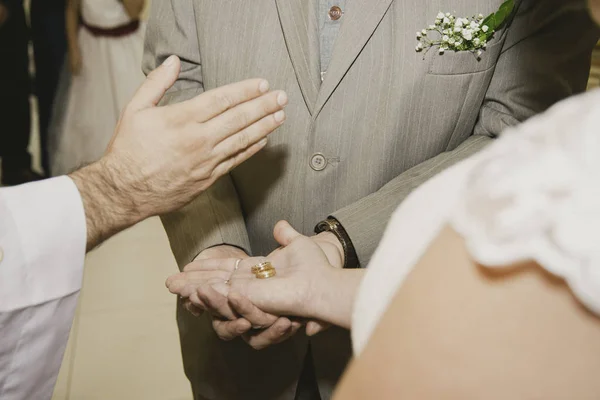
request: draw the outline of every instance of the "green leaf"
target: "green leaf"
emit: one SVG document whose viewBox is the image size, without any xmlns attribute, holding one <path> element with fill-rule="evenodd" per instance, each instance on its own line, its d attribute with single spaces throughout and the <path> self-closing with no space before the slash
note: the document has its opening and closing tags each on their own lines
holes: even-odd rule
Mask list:
<svg viewBox="0 0 600 400">
<path fill-rule="evenodd" d="M 492 33 L 499 29 L 506 21 L 514 9 L 514 0 L 506 0 L 500 7 L 498 11 L 491 14 L 483 20 L 482 25 L 486 25 L 490 28 L 490 32 Z"/>
</svg>

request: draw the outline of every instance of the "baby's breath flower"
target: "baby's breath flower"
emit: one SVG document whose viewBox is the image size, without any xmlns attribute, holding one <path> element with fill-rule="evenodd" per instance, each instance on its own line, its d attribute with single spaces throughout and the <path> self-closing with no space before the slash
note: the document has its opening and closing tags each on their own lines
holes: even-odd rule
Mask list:
<svg viewBox="0 0 600 400">
<path fill-rule="evenodd" d="M 469 41 L 473 39 L 472 33 L 474 33 L 469 29 L 465 29 L 462 31 L 462 35 L 465 40 Z"/>
<path fill-rule="evenodd" d="M 499 23 L 495 19 L 490 19 L 495 23 L 484 25 L 483 22 L 486 18 L 481 14 L 475 15 L 465 18 L 455 16 L 450 13 L 439 12 L 434 20 L 435 24 L 416 33 L 416 37 L 419 42 L 415 49 L 418 52 L 437 46 L 439 54 L 443 54 L 448 51 L 468 51 L 478 58 L 482 56 L 483 50 L 487 48 L 487 42 L 492 36 Z M 506 0 L 507 3 L 513 0 Z"/>
</svg>

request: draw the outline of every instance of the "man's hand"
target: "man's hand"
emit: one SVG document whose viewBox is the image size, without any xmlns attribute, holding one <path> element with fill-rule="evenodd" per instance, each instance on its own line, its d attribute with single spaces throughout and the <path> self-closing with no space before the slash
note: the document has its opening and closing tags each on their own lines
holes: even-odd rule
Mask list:
<svg viewBox="0 0 600 400">
<path fill-rule="evenodd" d="M 1 2 L 3 1 L 0 1 L 0 28 L 3 26 L 8 19 L 9 17 L 9 11 L 6 5 Z"/>
<path fill-rule="evenodd" d="M 177 57 L 170 57 L 163 65 L 149 75 L 123 113 L 106 155 L 99 161 L 70 175 L 82 195 L 86 215 L 88 234 L 88 250 L 111 235 L 148 217 L 165 213 L 183 207 L 223 175 L 262 149 L 266 144 L 266 136 L 282 124 L 286 117 L 282 109 L 287 103 L 287 95 L 281 91 L 269 92 L 268 82 L 261 79 L 248 80 L 206 92 L 188 101 L 164 107 L 156 107 L 160 100 L 178 78 L 181 63 Z"/>
<path fill-rule="evenodd" d="M 228 301 L 229 287 L 228 282 L 231 278 L 236 266 L 240 266 L 238 261 L 249 258 L 245 252 L 237 247 L 223 245 L 206 249 L 191 263 L 184 268 L 183 272 L 168 279 L 166 284 L 170 291 L 181 296 L 184 308 L 197 317 L 207 310 L 211 315 L 215 331 L 222 340 L 228 341 L 241 336 L 251 346 L 256 349 L 261 349 L 273 344 L 281 342 L 295 334 L 302 325 L 300 322 L 265 313 L 256 307 L 246 299 L 238 297 L 238 302 L 232 302 Z"/>
</svg>

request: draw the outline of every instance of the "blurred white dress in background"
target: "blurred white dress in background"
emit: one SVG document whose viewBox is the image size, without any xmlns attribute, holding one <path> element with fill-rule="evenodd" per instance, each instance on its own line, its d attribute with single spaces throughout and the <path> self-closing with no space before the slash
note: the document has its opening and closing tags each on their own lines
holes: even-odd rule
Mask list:
<svg viewBox="0 0 600 400">
<path fill-rule="evenodd" d="M 141 68 L 143 50 L 144 28 L 143 23 L 136 24 L 128 15 L 122 3 L 117 0 L 82 0 L 81 11 L 82 24 L 79 33 L 79 44 L 82 55 L 82 68 L 80 74 L 71 78 L 65 72 L 55 104 L 51 132 L 51 163 L 52 175 L 56 176 L 68 173 L 84 164 L 94 161 L 101 157 L 110 141 L 121 111 L 144 78 Z"/>
</svg>

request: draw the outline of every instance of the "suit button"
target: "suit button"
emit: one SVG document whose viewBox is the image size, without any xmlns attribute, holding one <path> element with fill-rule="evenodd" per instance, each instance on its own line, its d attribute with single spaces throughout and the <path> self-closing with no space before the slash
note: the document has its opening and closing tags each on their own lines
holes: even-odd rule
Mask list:
<svg viewBox="0 0 600 400">
<path fill-rule="evenodd" d="M 321 171 L 325 169 L 327 165 L 327 160 L 324 155 L 320 153 L 315 153 L 312 157 L 310 161 L 310 166 L 313 170 L 317 171 Z"/>
<path fill-rule="evenodd" d="M 342 17 L 343 13 L 342 9 L 338 6 L 334 6 L 332 7 L 331 7 L 328 13 L 330 19 L 334 21 L 336 21 L 340 19 Z"/>
</svg>

